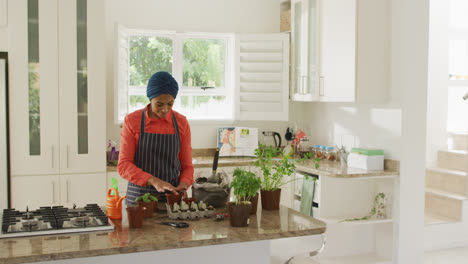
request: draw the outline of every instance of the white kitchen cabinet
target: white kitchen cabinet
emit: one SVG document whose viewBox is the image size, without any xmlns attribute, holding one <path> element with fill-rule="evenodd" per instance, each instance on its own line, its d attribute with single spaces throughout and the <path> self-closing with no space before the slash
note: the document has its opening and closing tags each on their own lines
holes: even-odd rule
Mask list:
<svg viewBox="0 0 468 264">
<path fill-rule="evenodd" d="M 319 83 L 318 66 L 319 61 L 318 46 L 319 21 L 318 0 L 293 0 L 291 3 L 291 16 L 292 24 L 291 29 L 292 39 L 291 52 L 292 74 L 290 96 L 293 101 L 314 101 L 318 100 L 318 87 Z"/>
<path fill-rule="evenodd" d="M 11 167 L 11 175 L 54 175 L 68 173 L 105 173 L 105 79 L 104 20 L 102 16 L 104 12 L 104 1 L 69 0 L 33 1 L 19 0 L 9 1 L 8 10 L 9 15 L 10 79 L 10 103 Z"/>
<path fill-rule="evenodd" d="M 21 176 L 11 177 L 11 204 L 13 208 L 23 211 L 28 207 L 30 210 L 39 208 L 41 206 L 51 206 L 60 204 L 60 184 L 58 175 L 47 176 L 41 175 L 36 175 L 32 176 Z"/>
<path fill-rule="evenodd" d="M 105 205 L 106 197 L 106 191 L 105 187 L 106 181 L 106 173 L 99 173 L 97 174 L 81 174 L 59 175 L 45 175 L 15 176 L 11 177 L 11 187 L 12 207 L 23 211 L 27 205 L 30 209 L 37 208 L 41 206 L 46 206 L 61 205 L 70 207 L 74 205 L 81 206 L 91 203 L 96 203 L 102 206 Z"/>
<path fill-rule="evenodd" d="M 72 174 L 60 175 L 60 187 L 61 195 L 60 200 L 62 205 L 70 207 L 76 204 L 76 206 L 81 207 L 87 204 L 97 204 L 103 207 L 106 203 L 107 189 L 105 188 L 106 184 L 106 173 L 99 173 L 97 174 Z"/>
<path fill-rule="evenodd" d="M 356 45 L 356 0 L 295 0 L 291 2 L 292 16 L 292 78 L 290 94 L 293 101 L 326 101 L 351 102 L 355 100 Z"/>
</svg>

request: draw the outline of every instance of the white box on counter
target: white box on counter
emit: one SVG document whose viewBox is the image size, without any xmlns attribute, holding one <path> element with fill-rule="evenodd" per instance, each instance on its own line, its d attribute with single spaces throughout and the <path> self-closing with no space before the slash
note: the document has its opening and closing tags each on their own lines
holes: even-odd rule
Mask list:
<svg viewBox="0 0 468 264">
<path fill-rule="evenodd" d="M 349 168 L 350 167 L 357 168 L 367 170 L 384 170 L 384 155 L 377 155 L 371 156 L 355 153 L 350 153 L 348 156 L 347 164 Z"/>
</svg>

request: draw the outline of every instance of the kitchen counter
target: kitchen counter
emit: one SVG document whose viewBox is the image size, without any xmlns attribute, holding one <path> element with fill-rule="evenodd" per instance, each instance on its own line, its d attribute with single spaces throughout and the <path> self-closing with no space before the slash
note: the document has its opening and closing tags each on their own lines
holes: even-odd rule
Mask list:
<svg viewBox="0 0 468 264">
<path fill-rule="evenodd" d="M 144 252 L 205 246 L 254 241 L 321 234 L 327 229 L 325 223 L 309 216 L 300 213 L 294 210 L 281 206 L 280 211 L 265 211 L 259 208 L 256 216 L 250 216 L 250 226 L 241 228 L 234 228 L 230 226 L 228 220 L 216 221 L 212 218 L 193 221 L 187 221 L 191 226 L 183 229 L 176 229 L 168 226 L 157 224 L 168 219 L 165 214 L 157 213 L 151 218 L 146 218 L 143 227 L 129 229 L 124 208 L 123 220 L 114 220 L 115 230 L 111 232 L 80 233 L 60 235 L 52 235 L 21 238 L 0 239 L 0 263 L 21 263 L 100 256 L 105 256 L 129 253 Z"/>
<path fill-rule="evenodd" d="M 392 160 L 385 160 L 384 171 L 369 171 L 361 169 L 344 166 L 341 166 L 340 162 L 332 162 L 324 160 L 319 162 L 320 168 L 316 169 L 312 161 L 311 160 L 302 162 L 296 164 L 296 169 L 305 172 L 324 176 L 346 178 L 375 177 L 399 176 L 399 162 Z M 237 166 L 253 166 L 252 163 L 255 159 L 252 157 L 219 157 L 218 167 Z M 194 159 L 194 168 L 211 168 L 213 164 L 213 157 L 205 156 L 200 156 L 195 158 Z M 117 171 L 117 168 L 112 166 L 108 166 L 106 171 Z"/>
<path fill-rule="evenodd" d="M 324 160 L 319 162 L 320 168 L 316 169 L 312 160 L 307 161 L 296 164 L 296 170 L 313 174 L 324 176 L 342 178 L 353 178 L 376 177 L 386 177 L 399 176 L 399 162 L 391 160 L 385 160 L 384 171 L 378 171 L 366 170 L 344 166 L 340 166 L 340 162 L 333 162 Z"/>
</svg>

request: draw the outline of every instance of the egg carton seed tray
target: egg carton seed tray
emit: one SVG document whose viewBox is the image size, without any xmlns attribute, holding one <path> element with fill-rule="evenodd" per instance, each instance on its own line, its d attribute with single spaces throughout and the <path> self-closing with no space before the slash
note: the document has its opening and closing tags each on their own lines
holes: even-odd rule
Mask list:
<svg viewBox="0 0 468 264">
<path fill-rule="evenodd" d="M 173 212 L 168 204 L 166 204 L 167 211 L 169 219 L 178 220 L 190 219 L 193 220 L 204 218 L 210 218 L 214 216 L 215 210 L 211 209 L 197 210 L 193 211 L 189 210 L 184 211 L 178 210 L 180 211 Z"/>
</svg>

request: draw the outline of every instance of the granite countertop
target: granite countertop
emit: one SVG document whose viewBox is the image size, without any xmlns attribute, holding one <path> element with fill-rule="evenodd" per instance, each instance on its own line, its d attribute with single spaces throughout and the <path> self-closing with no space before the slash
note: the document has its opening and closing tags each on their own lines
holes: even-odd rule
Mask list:
<svg viewBox="0 0 468 264">
<path fill-rule="evenodd" d="M 145 218 L 143 228 L 129 228 L 125 209 L 123 209 L 123 220 L 111 220 L 115 226 L 115 231 L 83 233 L 0 239 L 0 263 L 21 263 L 100 256 L 161 250 L 214 245 L 242 242 L 321 234 L 327 229 L 325 223 L 316 219 L 286 207 L 281 206 L 280 211 L 264 211 L 259 206 L 257 214 L 250 217 L 250 223 L 248 227 L 235 228 L 231 227 L 228 220 L 216 221 L 212 218 L 193 221 L 186 221 L 191 225 L 187 228 L 178 229 L 158 224 L 160 222 L 168 219 L 165 214 L 159 213 L 154 214 L 152 218 Z"/>
<path fill-rule="evenodd" d="M 332 177 L 352 178 L 367 177 L 378 177 L 399 176 L 399 161 L 391 160 L 386 159 L 384 163 L 384 171 L 369 171 L 345 166 L 341 166 L 340 162 L 334 162 L 323 160 L 319 162 L 319 167 L 317 170 L 311 160 L 298 163 L 296 165 L 297 170 L 313 174 Z M 194 168 L 211 168 L 213 164 L 214 149 L 193 149 L 193 162 Z M 218 167 L 235 166 L 250 166 L 255 159 L 253 157 L 219 157 Z M 106 171 L 117 171 L 116 167 L 108 166 Z"/>
<path fill-rule="evenodd" d="M 315 168 L 314 163 L 310 160 L 296 164 L 296 170 L 318 175 L 323 176 L 335 177 L 342 178 L 353 178 L 376 177 L 380 177 L 399 176 L 399 161 L 385 160 L 384 171 L 378 171 L 366 170 L 344 166 L 341 166 L 340 162 L 336 162 L 324 160 L 320 161 L 319 164 L 320 165 L 318 169 Z"/>
</svg>

